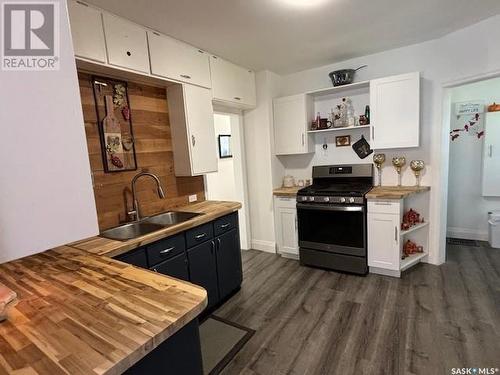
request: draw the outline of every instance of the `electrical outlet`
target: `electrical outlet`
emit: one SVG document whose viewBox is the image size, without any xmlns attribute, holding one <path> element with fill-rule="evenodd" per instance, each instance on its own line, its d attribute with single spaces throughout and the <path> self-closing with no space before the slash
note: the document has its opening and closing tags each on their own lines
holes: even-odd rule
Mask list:
<svg viewBox="0 0 500 375">
<path fill-rule="evenodd" d="M 189 199 L 189 203 L 195 202 L 199 199 L 197 199 L 197 195 L 195 194 L 191 195 L 190 195 L 188 199 Z"/>
</svg>

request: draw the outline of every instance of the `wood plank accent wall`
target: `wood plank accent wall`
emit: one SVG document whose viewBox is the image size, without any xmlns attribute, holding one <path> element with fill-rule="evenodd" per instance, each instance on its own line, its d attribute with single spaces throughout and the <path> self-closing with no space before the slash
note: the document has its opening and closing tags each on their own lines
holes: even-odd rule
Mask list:
<svg viewBox="0 0 500 375">
<path fill-rule="evenodd" d="M 99 226 L 101 230 L 116 226 L 128 219 L 125 213 L 132 208 L 131 179 L 139 172 L 150 172 L 159 176 L 166 193 L 166 199 L 160 199 L 157 194 L 155 184 L 150 178 L 142 178 L 137 182 L 138 198 L 141 211 L 143 215 L 151 215 L 169 210 L 188 204 L 188 196 L 196 193 L 199 201 L 205 201 L 203 177 L 175 177 L 174 170 L 171 133 L 168 114 L 168 104 L 165 89 L 128 82 L 128 92 L 129 96 L 138 167 L 137 171 L 110 173 L 104 173 L 98 127 L 91 79 L 91 75 L 79 72 L 79 81 L 90 162 L 94 181 L 94 191 L 97 208 Z"/>
</svg>

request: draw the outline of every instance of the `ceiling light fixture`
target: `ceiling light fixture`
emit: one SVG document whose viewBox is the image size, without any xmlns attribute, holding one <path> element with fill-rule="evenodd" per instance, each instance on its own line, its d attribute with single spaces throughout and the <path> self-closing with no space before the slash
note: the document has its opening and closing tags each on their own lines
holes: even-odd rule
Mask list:
<svg viewBox="0 0 500 375">
<path fill-rule="evenodd" d="M 329 0 L 275 0 L 277 1 L 284 4 L 291 6 L 305 8 L 309 8 L 319 6 L 327 2 Z"/>
</svg>

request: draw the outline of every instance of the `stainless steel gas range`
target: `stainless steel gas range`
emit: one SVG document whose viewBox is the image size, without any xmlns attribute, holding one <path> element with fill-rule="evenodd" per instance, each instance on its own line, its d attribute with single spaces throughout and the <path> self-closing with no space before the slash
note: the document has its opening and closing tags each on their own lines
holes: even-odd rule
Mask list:
<svg viewBox="0 0 500 375">
<path fill-rule="evenodd" d="M 301 264 L 364 275 L 368 272 L 367 261 L 367 222 L 365 194 L 373 188 L 373 165 L 369 164 L 345 165 L 313 166 L 313 184 L 298 191 L 297 198 L 298 230 L 299 236 L 299 253 Z"/>
</svg>

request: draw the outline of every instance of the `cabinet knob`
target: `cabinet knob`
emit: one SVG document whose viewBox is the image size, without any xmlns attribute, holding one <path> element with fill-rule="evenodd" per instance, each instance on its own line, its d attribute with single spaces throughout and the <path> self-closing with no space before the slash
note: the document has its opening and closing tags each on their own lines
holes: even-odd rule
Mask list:
<svg viewBox="0 0 500 375">
<path fill-rule="evenodd" d="M 195 146 L 196 142 L 195 136 L 193 135 L 191 136 L 192 140 L 192 145 Z"/>
<path fill-rule="evenodd" d="M 206 233 L 202 233 L 200 234 L 195 236 L 195 239 L 199 240 L 204 238 L 208 235 Z"/>
<path fill-rule="evenodd" d="M 165 249 L 161 251 L 160 250 L 160 254 L 167 254 L 174 250 L 175 248 L 176 247 L 171 247 L 166 249 Z"/>
<path fill-rule="evenodd" d="M 191 76 L 182 74 L 179 76 L 186 79 L 191 79 Z"/>
<path fill-rule="evenodd" d="M 241 98 L 239 97 L 234 97 L 235 100 L 241 101 Z"/>
<path fill-rule="evenodd" d="M 127 56 L 131 56 L 131 52 L 129 51 L 126 52 Z"/>
</svg>

